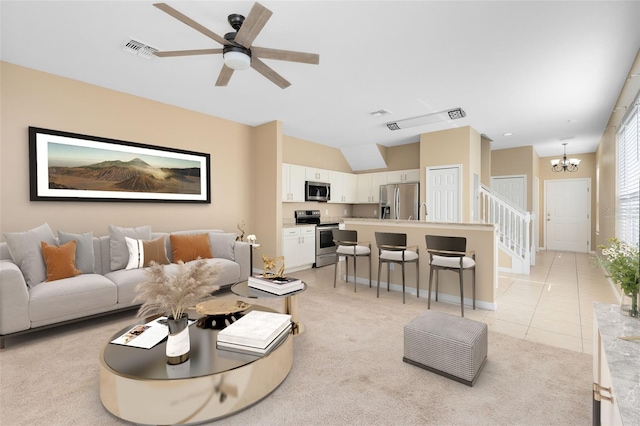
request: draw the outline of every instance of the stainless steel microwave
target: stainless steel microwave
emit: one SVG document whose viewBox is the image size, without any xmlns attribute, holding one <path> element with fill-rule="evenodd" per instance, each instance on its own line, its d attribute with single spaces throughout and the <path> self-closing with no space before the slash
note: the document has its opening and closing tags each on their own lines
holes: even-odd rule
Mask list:
<svg viewBox="0 0 640 426">
<path fill-rule="evenodd" d="M 315 182 L 311 181 L 305 181 L 305 201 L 315 201 L 326 202 L 330 200 L 330 183 Z"/>
</svg>

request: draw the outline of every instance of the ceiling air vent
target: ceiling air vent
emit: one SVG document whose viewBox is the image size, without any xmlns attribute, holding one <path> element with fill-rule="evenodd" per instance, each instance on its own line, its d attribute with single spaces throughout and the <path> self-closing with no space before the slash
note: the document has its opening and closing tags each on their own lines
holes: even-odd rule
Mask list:
<svg viewBox="0 0 640 426">
<path fill-rule="evenodd" d="M 159 49 L 154 48 L 134 39 L 130 38 L 124 42 L 123 46 L 123 50 L 129 53 L 135 54 L 139 56 L 143 57 L 147 59 L 151 59 L 158 50 Z"/>
<path fill-rule="evenodd" d="M 466 114 L 462 108 L 455 108 L 438 112 L 396 121 L 397 122 L 386 123 L 386 126 L 391 130 L 398 130 L 417 126 L 421 126 L 451 120 L 460 119 L 466 117 Z"/>
</svg>

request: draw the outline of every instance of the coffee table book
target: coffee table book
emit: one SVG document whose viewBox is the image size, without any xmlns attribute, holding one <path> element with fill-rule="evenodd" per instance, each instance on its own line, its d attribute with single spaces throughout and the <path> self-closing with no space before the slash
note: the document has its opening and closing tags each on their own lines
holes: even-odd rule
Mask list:
<svg viewBox="0 0 640 426">
<path fill-rule="evenodd" d="M 219 349 L 246 354 L 250 354 L 252 355 L 257 354 L 264 355 L 268 353 L 273 349 L 288 336 L 291 331 L 290 327 L 286 327 L 268 346 L 264 348 L 259 348 L 250 346 L 231 343 L 217 341 L 217 348 Z"/>
<path fill-rule="evenodd" d="M 296 291 L 304 288 L 304 284 L 300 279 L 287 277 L 285 278 L 265 278 L 260 275 L 248 277 L 248 287 L 257 289 L 278 295 L 282 295 Z"/>
<path fill-rule="evenodd" d="M 218 345 L 230 344 L 239 345 L 260 350 L 264 350 L 284 331 L 291 327 L 291 315 L 285 314 L 253 310 L 249 312 L 241 318 L 227 327 L 218 332 L 217 339 Z"/>
</svg>

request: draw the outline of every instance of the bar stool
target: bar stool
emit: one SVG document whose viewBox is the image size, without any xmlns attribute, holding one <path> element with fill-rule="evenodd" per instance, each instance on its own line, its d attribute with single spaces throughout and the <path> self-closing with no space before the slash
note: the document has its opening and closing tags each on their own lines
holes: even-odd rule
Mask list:
<svg viewBox="0 0 640 426">
<path fill-rule="evenodd" d="M 336 287 L 336 283 L 338 272 L 339 256 L 345 256 L 345 262 L 346 268 L 345 279 L 348 283 L 348 266 L 350 256 L 353 260 L 354 274 L 354 292 L 356 292 L 357 280 L 357 257 L 366 256 L 369 258 L 369 285 L 371 289 L 371 271 L 372 267 L 371 258 L 371 244 L 367 242 L 358 242 L 357 231 L 353 230 L 345 230 L 333 229 L 332 231 L 333 241 L 337 247 L 336 252 L 336 258 L 334 276 L 334 288 Z"/>
<path fill-rule="evenodd" d="M 427 248 L 430 258 L 429 294 L 428 309 L 430 309 L 431 292 L 432 280 L 434 272 L 436 273 L 436 287 L 435 300 L 438 301 L 438 276 L 440 270 L 449 270 L 459 273 L 461 314 L 464 318 L 464 303 L 463 274 L 464 270 L 472 270 L 473 309 L 476 310 L 475 301 L 476 295 L 475 272 L 475 253 L 468 257 L 466 251 L 466 238 L 462 237 L 454 237 L 430 235 L 425 236 Z"/>
<path fill-rule="evenodd" d="M 406 234 L 381 232 L 375 232 L 376 243 L 378 248 L 379 260 L 377 290 L 377 297 L 379 297 L 379 292 L 382 263 L 387 263 L 387 289 L 389 292 L 390 270 L 391 263 L 397 263 L 401 265 L 402 269 L 403 303 L 405 303 L 405 263 L 415 263 L 416 267 L 416 281 L 417 297 L 419 297 L 419 251 L 417 246 L 407 246 L 407 238 Z M 415 251 L 410 249 L 415 248 Z"/>
</svg>

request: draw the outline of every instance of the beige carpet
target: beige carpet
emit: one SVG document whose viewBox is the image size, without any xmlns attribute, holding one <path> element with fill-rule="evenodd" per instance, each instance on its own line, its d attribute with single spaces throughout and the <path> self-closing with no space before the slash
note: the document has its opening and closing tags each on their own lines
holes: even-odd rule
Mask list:
<svg viewBox="0 0 640 426">
<path fill-rule="evenodd" d="M 426 301 L 419 299 L 403 305 L 400 293 L 385 293 L 377 300 L 374 291 L 360 285 L 355 295 L 352 285 L 342 284 L 334 290 L 328 273 L 324 279 L 308 279 L 309 289 L 301 295 L 300 308 L 306 332 L 294 339 L 294 366 L 284 383 L 264 400 L 244 411 L 215 423 L 223 425 L 411 425 L 422 424 L 445 425 L 588 425 L 591 420 L 591 356 L 522 340 L 490 331 L 488 359 L 474 387 L 464 385 L 402 362 L 403 325 L 426 308 Z M 98 354 L 107 339 L 134 319 L 134 313 L 130 312 L 8 340 L 6 349 L 0 351 L 0 424 L 4 426 L 25 425 L 100 425 L 129 424 L 110 415 L 100 404 L 98 380 Z M 280 300 L 260 300 L 269 306 L 280 307 Z"/>
</svg>

